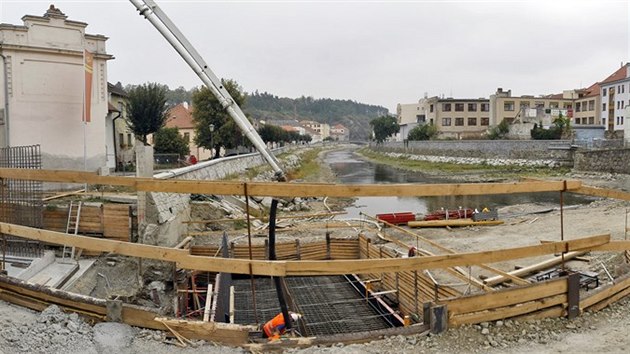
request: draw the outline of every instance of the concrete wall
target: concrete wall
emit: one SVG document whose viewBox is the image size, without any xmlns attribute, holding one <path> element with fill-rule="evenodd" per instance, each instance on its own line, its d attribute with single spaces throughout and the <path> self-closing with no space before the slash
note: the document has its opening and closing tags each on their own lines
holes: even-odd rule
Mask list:
<svg viewBox="0 0 630 354">
<path fill-rule="evenodd" d="M 581 171 L 607 172 L 614 173 L 630 174 L 630 148 L 626 148 L 624 149 L 616 149 L 587 151 L 579 151 L 575 153 L 574 169 Z"/>
<path fill-rule="evenodd" d="M 569 147 L 572 142 L 563 140 L 449 140 L 447 141 L 409 141 L 406 146 L 401 142 L 388 142 L 381 146 L 377 147 L 371 144 L 371 148 L 382 151 L 401 152 L 424 155 L 462 157 L 517 159 L 538 160 L 536 159 L 568 160 L 572 160 L 572 151 L 568 149 L 559 149 L 559 147 Z"/>
<path fill-rule="evenodd" d="M 180 236 L 186 232 L 188 226 L 181 222 L 190 220 L 190 194 L 165 193 L 161 192 L 148 192 L 143 243 L 164 246 L 173 246 L 180 241 Z M 152 177 L 160 179 L 212 180 L 219 180 L 231 175 L 244 173 L 247 169 L 267 164 L 265 160 L 257 153 L 234 156 L 202 162 L 195 165 L 156 174 Z M 276 155 L 287 151 L 293 147 L 285 147 L 272 151 Z"/>
</svg>

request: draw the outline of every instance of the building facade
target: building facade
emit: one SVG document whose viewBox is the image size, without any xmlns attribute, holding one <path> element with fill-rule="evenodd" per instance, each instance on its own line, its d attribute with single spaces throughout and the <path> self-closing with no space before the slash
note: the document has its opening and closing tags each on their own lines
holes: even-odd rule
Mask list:
<svg viewBox="0 0 630 354">
<path fill-rule="evenodd" d="M 329 124 L 312 121 L 305 120 L 299 122 L 302 127 L 308 128 L 313 131 L 318 133 L 319 136 L 321 136 L 321 139 L 325 139 L 329 137 L 330 135 L 330 126 Z"/>
<path fill-rule="evenodd" d="M 199 146 L 195 142 L 196 133 L 192 115 L 192 108 L 185 102 L 175 106 L 168 111 L 165 127 L 171 128 L 175 127 L 188 143 L 191 155 L 195 155 L 197 160 L 204 160 L 212 158 L 212 151 Z"/>
<path fill-rule="evenodd" d="M 106 120 L 107 166 L 110 170 L 122 171 L 128 169 L 129 165 L 135 163 L 135 159 L 134 148 L 136 139 L 134 134 L 130 128 L 127 113 L 128 96 L 119 81 L 116 85 L 108 83 L 109 104 L 108 105 L 108 115 Z"/>
<path fill-rule="evenodd" d="M 349 141 L 349 131 L 344 125 L 340 124 L 337 124 L 330 128 L 330 136 L 336 141 Z"/>
<path fill-rule="evenodd" d="M 599 109 L 601 113 L 601 123 L 609 133 L 624 132 L 625 121 L 627 118 L 626 111 L 626 107 L 630 105 L 630 63 L 627 63 L 614 73 L 600 83 L 601 89 L 601 106 Z"/>
<path fill-rule="evenodd" d="M 0 52 L 3 68 L 0 72 L 1 129 L 0 146 L 22 146 L 40 144 L 43 168 L 85 170 L 107 174 L 106 119 L 108 112 L 107 61 L 114 58 L 106 52 L 106 36 L 85 33 L 86 23 L 68 19 L 60 10 L 51 5 L 43 16 L 26 15 L 22 17 L 23 25 L 0 24 Z M 84 58 L 86 50 L 93 55 L 92 70 L 91 94 L 86 101 L 92 101 L 88 108 L 92 121 L 84 123 L 84 95 L 86 91 L 86 73 Z"/>
</svg>

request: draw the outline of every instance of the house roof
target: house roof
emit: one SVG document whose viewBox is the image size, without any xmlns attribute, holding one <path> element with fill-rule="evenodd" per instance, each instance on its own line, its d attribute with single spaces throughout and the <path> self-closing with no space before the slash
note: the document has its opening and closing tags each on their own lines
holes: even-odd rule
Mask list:
<svg viewBox="0 0 630 354">
<path fill-rule="evenodd" d="M 336 124 L 336 125 L 332 127 L 335 129 L 346 129 L 346 127 L 341 124 Z"/>
<path fill-rule="evenodd" d="M 170 128 L 175 127 L 182 129 L 190 129 L 194 128 L 194 125 L 192 117 L 192 110 L 188 107 L 182 103 L 180 103 L 169 110 L 167 114 L 167 118 L 165 126 Z"/>
<path fill-rule="evenodd" d="M 293 126 L 287 125 L 283 125 L 280 127 L 284 130 L 289 132 L 294 131 L 300 131 L 297 129 L 298 128 Z"/>
<path fill-rule="evenodd" d="M 128 95 L 126 92 L 123 88 L 121 83 L 119 82 L 118 81 L 115 85 L 113 84 L 108 82 L 108 92 L 115 95 L 123 97 L 128 97 Z"/>
<path fill-rule="evenodd" d="M 601 88 L 600 84 L 596 82 L 584 90 L 584 96 L 581 98 L 597 96 L 600 95 Z"/>
<path fill-rule="evenodd" d="M 306 133 L 309 135 L 313 137 L 316 136 L 321 136 L 321 134 L 314 130 L 308 127 L 304 127 Z"/>
<path fill-rule="evenodd" d="M 627 63 L 615 71 L 615 72 L 599 83 L 602 87 L 605 83 L 606 84 L 624 79 L 627 77 L 627 69 L 630 64 L 630 63 Z"/>
</svg>

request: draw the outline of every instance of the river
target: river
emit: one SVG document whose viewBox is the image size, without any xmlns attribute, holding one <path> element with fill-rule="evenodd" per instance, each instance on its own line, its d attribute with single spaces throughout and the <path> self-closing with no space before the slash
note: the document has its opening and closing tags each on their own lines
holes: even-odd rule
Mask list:
<svg viewBox="0 0 630 354">
<path fill-rule="evenodd" d="M 346 217 L 354 218 L 359 216 L 360 211 L 371 216 L 381 213 L 402 212 L 424 213 L 441 209 L 476 208 L 480 210 L 485 207 L 490 208 L 498 208 L 509 205 L 528 203 L 538 203 L 543 204 L 548 208 L 550 203 L 559 206 L 560 195 L 556 192 L 471 196 L 410 197 L 359 197 L 353 206 L 346 209 L 347 213 Z M 454 182 L 426 175 L 420 172 L 404 170 L 385 165 L 362 160 L 350 150 L 329 151 L 324 160 L 330 166 L 337 176 L 338 182 L 344 184 L 371 184 L 416 183 L 426 184 L 435 183 L 452 183 Z M 567 193 L 564 197 L 564 205 L 582 204 L 590 202 L 592 198 Z"/>
</svg>

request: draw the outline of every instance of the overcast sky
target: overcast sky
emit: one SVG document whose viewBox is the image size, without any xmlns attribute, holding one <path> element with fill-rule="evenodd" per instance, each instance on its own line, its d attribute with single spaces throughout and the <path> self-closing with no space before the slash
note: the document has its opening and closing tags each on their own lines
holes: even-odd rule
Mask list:
<svg viewBox="0 0 630 354">
<path fill-rule="evenodd" d="M 217 76 L 236 79 L 247 92 L 257 90 L 290 97 L 306 96 L 350 99 L 365 103 L 382 105 L 394 112 L 397 103 L 414 103 L 425 94 L 475 98 L 487 97 L 499 87 L 512 90 L 513 94 L 548 94 L 585 86 L 602 80 L 629 59 L 630 8 L 627 1 L 596 0 L 592 1 L 345 1 L 160 1 L 156 1 L 203 56 Z M 107 35 L 107 51 L 117 58 L 109 62 L 109 81 L 137 84 L 149 81 L 190 88 L 202 83 L 147 20 L 137 14 L 133 5 L 126 1 L 56 1 L 0 0 L 0 23 L 22 24 L 21 17 L 26 14 L 42 16 L 52 2 L 71 19 L 88 23 L 87 33 Z"/>
</svg>

